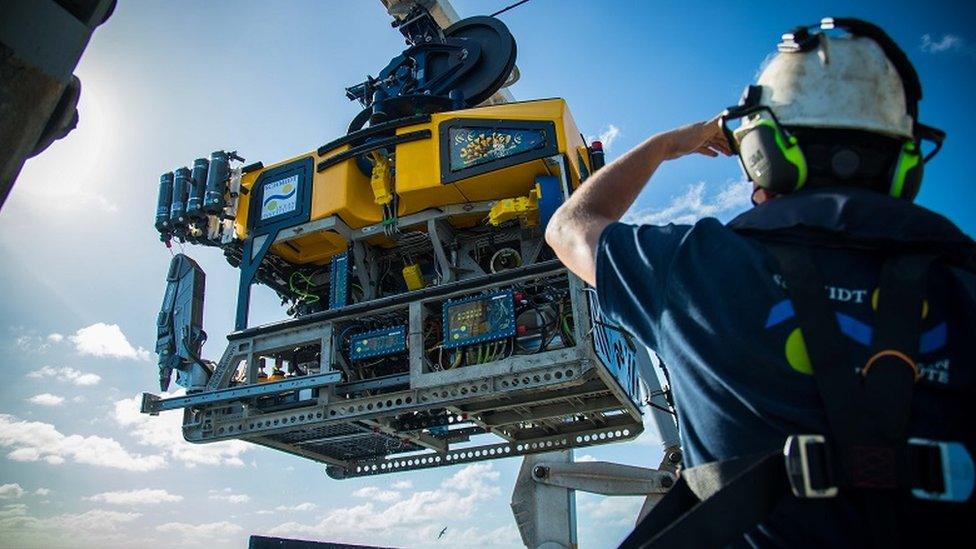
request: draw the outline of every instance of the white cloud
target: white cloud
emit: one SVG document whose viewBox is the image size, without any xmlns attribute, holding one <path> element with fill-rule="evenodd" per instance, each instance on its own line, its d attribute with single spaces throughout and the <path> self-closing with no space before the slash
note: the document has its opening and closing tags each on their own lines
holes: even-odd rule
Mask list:
<svg viewBox="0 0 976 549">
<path fill-rule="evenodd" d="M 42 518 L 31 516 L 26 505 L 6 506 L 0 513 L 0 530 L 3 534 L 3 545 L 11 547 L 66 547 L 89 546 L 99 547 L 107 545 L 124 546 L 133 541 L 118 530 L 121 526 L 142 517 L 141 513 L 112 511 L 95 509 L 75 514 L 64 514 Z"/>
<path fill-rule="evenodd" d="M 12 483 L 10 484 L 6 484 L 0 485 L 0 499 L 16 499 L 22 497 L 26 491 L 17 483 Z"/>
<path fill-rule="evenodd" d="M 317 505 L 313 503 L 309 502 L 304 502 L 299 504 L 291 506 L 286 506 L 282 505 L 275 508 L 275 512 L 310 511 L 316 509 Z M 258 512 L 261 514 L 266 514 L 270 513 L 270 511 L 266 513 Z"/>
<path fill-rule="evenodd" d="M 101 379 L 99 375 L 91 373 L 86 373 L 78 376 L 72 379 L 70 379 L 74 384 L 82 386 L 94 385 L 98 383 Z"/>
<path fill-rule="evenodd" d="M 48 393 L 41 393 L 27 399 L 30 403 L 43 406 L 58 406 L 64 402 L 64 397 L 59 396 Z"/>
<path fill-rule="evenodd" d="M 42 455 L 38 449 L 31 447 L 25 447 L 23 448 L 18 448 L 8 453 L 7 457 L 14 461 L 38 461 Z M 59 456 L 53 456 L 56 458 L 54 461 L 48 460 L 49 463 L 56 464 L 64 463 L 64 459 Z"/>
<path fill-rule="evenodd" d="M 61 334 L 57 333 L 52 333 L 47 336 L 47 340 L 52 343 L 60 343 L 64 338 L 65 337 Z"/>
<path fill-rule="evenodd" d="M 391 490 L 383 490 L 375 486 L 366 486 L 354 491 L 351 495 L 355 497 L 389 503 L 399 500 L 401 496 L 400 492 Z"/>
<path fill-rule="evenodd" d="M 4 505 L 2 510 L 0 510 L 0 519 L 21 516 L 25 515 L 28 509 L 28 505 L 19 503 L 17 504 L 8 504 Z"/>
<path fill-rule="evenodd" d="M 118 505 L 150 505 L 154 504 L 178 502 L 184 500 L 183 496 L 172 494 L 163 489 L 138 489 L 127 491 L 117 491 L 105 492 L 82 498 L 88 501 L 101 502 Z"/>
<path fill-rule="evenodd" d="M 236 504 L 247 503 L 251 500 L 250 496 L 243 494 L 234 494 L 229 488 L 222 491 L 211 490 L 210 492 L 209 499 L 223 501 Z"/>
<path fill-rule="evenodd" d="M 188 467 L 199 465 L 227 465 L 239 467 L 244 465 L 241 455 L 253 446 L 248 443 L 238 440 L 224 441 L 206 444 L 192 444 L 185 441 L 182 435 L 182 421 L 183 415 L 181 411 L 172 411 L 162 412 L 158 417 L 140 413 L 141 395 L 137 395 L 131 398 L 116 401 L 114 405 L 113 417 L 118 424 L 126 429 L 140 444 L 156 448 Z M 164 398 L 182 394 L 182 390 L 168 394 L 162 394 Z"/>
<path fill-rule="evenodd" d="M 392 488 L 396 490 L 405 490 L 413 488 L 413 483 L 409 480 L 400 480 L 392 483 Z"/>
<path fill-rule="evenodd" d="M 36 379 L 51 378 L 72 383 L 79 386 L 90 386 L 98 384 L 103 379 L 99 375 L 92 373 L 86 373 L 70 367 L 63 367 L 57 368 L 49 366 L 45 366 L 37 370 L 28 373 L 27 377 Z"/>
<path fill-rule="evenodd" d="M 500 477 L 500 473 L 494 469 L 492 463 L 477 463 L 466 466 L 442 484 L 442 487 L 450 487 L 457 490 L 466 490 L 476 499 L 486 499 L 500 494 L 500 488 L 495 484 Z"/>
<path fill-rule="evenodd" d="M 268 533 L 274 535 L 289 535 L 327 538 L 331 541 L 382 543 L 414 546 L 433 543 L 442 527 L 478 515 L 482 504 L 493 509 L 506 504 L 501 498 L 501 490 L 497 483 L 501 474 L 489 463 L 476 463 L 465 467 L 443 481 L 438 489 L 415 492 L 386 506 L 379 505 L 375 497 L 364 504 L 328 510 L 318 522 L 306 523 L 290 521 L 271 528 Z M 513 546 L 519 542 L 514 527 L 504 527 L 496 531 L 486 532 L 476 528 L 461 530 L 449 529 L 442 542 L 447 546 L 485 546 L 490 545 Z M 353 493 L 363 496 L 375 496 L 385 491 L 370 485 Z"/>
<path fill-rule="evenodd" d="M 242 527 L 236 524 L 225 521 L 197 524 L 193 524 L 178 522 L 171 522 L 160 525 L 155 528 L 158 532 L 177 534 L 184 536 L 188 540 L 198 540 L 201 538 L 217 538 L 237 533 L 242 531 Z"/>
<path fill-rule="evenodd" d="M 592 135 L 588 137 L 588 141 L 601 141 L 604 150 L 610 150 L 614 141 L 615 141 L 620 134 L 620 129 L 613 124 L 608 124 L 599 134 L 594 136 Z"/>
<path fill-rule="evenodd" d="M 51 490 L 47 488 L 39 488 L 35 490 L 34 494 L 40 496 L 46 496 L 51 494 Z"/>
<path fill-rule="evenodd" d="M 165 467 L 165 458 L 161 455 L 143 455 L 130 453 L 118 442 L 113 439 L 94 435 L 88 436 L 62 434 L 52 424 L 30 421 L 24 421 L 7 414 L 0 414 L 0 446 L 13 448 L 6 456 L 13 461 L 34 461 L 43 460 L 52 465 L 62 464 L 68 459 L 79 463 L 132 471 L 149 471 Z"/>
<path fill-rule="evenodd" d="M 972 59 L 976 60 L 976 49 L 963 38 L 954 34 L 944 34 L 939 40 L 934 40 L 930 34 L 924 34 L 921 39 L 920 49 L 925 52 L 933 54 L 939 54 L 948 52 L 967 55 Z"/>
<path fill-rule="evenodd" d="M 230 503 L 234 503 L 236 504 L 249 502 L 251 499 L 249 495 L 243 494 L 232 494 L 230 495 L 211 495 L 209 499 L 226 501 Z"/>
<path fill-rule="evenodd" d="M 937 53 L 952 50 L 956 50 L 961 49 L 964 45 L 964 40 L 959 36 L 952 34 L 944 34 L 940 40 L 933 40 L 931 34 L 923 34 L 921 41 L 920 50 L 931 53 Z"/>
<path fill-rule="evenodd" d="M 95 509 L 79 514 L 67 514 L 53 517 L 41 521 L 63 526 L 66 531 L 78 531 L 103 529 L 114 529 L 121 523 L 130 522 L 140 517 L 142 513 L 132 512 L 123 512 Z"/>
<path fill-rule="evenodd" d="M 628 223 L 662 225 L 669 223 L 684 224 L 691 224 L 704 217 L 729 217 L 740 212 L 750 206 L 752 189 L 751 182 L 744 180 L 729 183 L 716 194 L 710 197 L 706 197 L 706 184 L 701 182 L 688 186 L 684 194 L 672 198 L 668 206 L 661 208 L 647 208 L 628 211 L 623 220 Z"/>
<path fill-rule="evenodd" d="M 32 354 L 45 352 L 48 349 L 49 345 L 45 338 L 43 338 L 33 333 L 28 333 L 16 337 L 14 341 L 16 347 L 23 352 Z"/>
<path fill-rule="evenodd" d="M 68 336 L 80 354 L 101 357 L 106 357 L 132 359 L 147 361 L 150 359 L 150 353 L 141 347 L 137 348 L 130 343 L 117 324 L 107 324 L 99 322 L 78 330 L 74 335 Z"/>
</svg>

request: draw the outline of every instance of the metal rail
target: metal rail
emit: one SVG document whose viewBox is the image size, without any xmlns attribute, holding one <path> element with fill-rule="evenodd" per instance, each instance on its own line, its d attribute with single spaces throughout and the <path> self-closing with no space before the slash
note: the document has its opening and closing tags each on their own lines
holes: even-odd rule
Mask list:
<svg viewBox="0 0 976 549">
<path fill-rule="evenodd" d="M 202 405 L 209 405 L 236 401 L 244 399 L 282 393 L 282 392 L 321 387 L 336 384 L 341 380 L 341 372 L 335 371 L 326 373 L 240 387 L 230 388 L 165 399 L 149 393 L 142 393 L 141 413 L 156 415 L 163 411 Z"/>
</svg>

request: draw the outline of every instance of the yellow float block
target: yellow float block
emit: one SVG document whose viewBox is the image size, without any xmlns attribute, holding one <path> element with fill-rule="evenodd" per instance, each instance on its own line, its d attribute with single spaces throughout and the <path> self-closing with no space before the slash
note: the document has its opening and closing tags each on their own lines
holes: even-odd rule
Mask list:
<svg viewBox="0 0 976 549">
<path fill-rule="evenodd" d="M 364 174 L 353 158 L 332 165 L 320 172 L 313 168 L 309 222 L 335 216 L 354 230 L 383 220 L 382 204 L 390 202 L 387 190 L 392 190 L 397 196 L 397 215 L 401 217 L 432 208 L 472 202 L 525 198 L 535 187 L 535 177 L 555 174 L 558 168 L 541 158 L 520 162 L 516 159 L 487 160 L 469 176 L 462 170 L 456 173 L 442 171 L 442 162 L 451 157 L 448 140 L 451 127 L 476 127 L 497 128 L 502 134 L 485 135 L 465 153 L 482 154 L 494 146 L 504 146 L 506 124 L 515 127 L 546 128 L 545 149 L 566 158 L 570 183 L 573 188 L 579 185 L 584 174 L 591 172 L 584 142 L 564 100 L 558 98 L 496 105 L 433 114 L 428 122 L 395 129 L 397 136 L 428 130 L 432 137 L 397 144 L 393 151 L 394 159 L 391 165 L 381 165 L 369 175 Z M 345 239 L 335 232 L 322 231 L 274 245 L 271 252 L 295 264 L 325 263 L 334 255 L 348 249 Z M 327 151 L 321 157 L 314 151 L 244 174 L 235 227 L 238 238 L 243 239 L 247 234 L 250 191 L 262 173 L 289 163 L 311 157 L 314 165 L 328 158 L 349 151 L 349 144 Z M 467 217 L 452 219 L 451 223 L 458 227 L 470 226 L 480 219 Z"/>
</svg>

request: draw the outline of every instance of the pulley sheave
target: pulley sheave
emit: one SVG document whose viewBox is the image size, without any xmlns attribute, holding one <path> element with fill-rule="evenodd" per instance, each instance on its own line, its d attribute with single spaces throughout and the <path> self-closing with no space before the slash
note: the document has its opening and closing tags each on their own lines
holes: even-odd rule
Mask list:
<svg viewBox="0 0 976 549">
<path fill-rule="evenodd" d="M 366 108 L 350 124 L 349 133 L 360 129 L 368 123 L 373 124 L 407 116 L 473 107 L 485 101 L 503 86 L 514 68 L 517 53 L 515 39 L 502 21 L 491 17 L 477 16 L 461 20 L 442 31 L 431 31 L 432 20 L 426 21 L 430 16 L 425 11 L 400 30 L 413 45 L 391 61 L 375 78 L 369 77 L 367 81 L 347 89 L 347 97 L 360 101 Z"/>
</svg>

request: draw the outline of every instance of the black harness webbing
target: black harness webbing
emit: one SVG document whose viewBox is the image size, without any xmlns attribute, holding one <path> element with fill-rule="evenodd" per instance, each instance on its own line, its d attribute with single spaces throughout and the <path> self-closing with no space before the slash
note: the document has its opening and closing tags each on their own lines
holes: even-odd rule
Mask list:
<svg viewBox="0 0 976 549">
<path fill-rule="evenodd" d="M 882 267 L 874 335 L 871 344 L 871 358 L 857 370 L 826 295 L 825 286 L 810 249 L 794 245 L 768 245 L 777 260 L 796 314 L 827 418 L 826 444 L 809 444 L 808 462 L 821 465 L 826 474 L 813 479 L 814 489 L 834 486 L 862 494 L 872 539 L 878 546 L 898 546 L 895 505 L 897 490 L 921 486 L 936 489 L 941 480 L 928 473 L 933 457 L 923 449 L 909 448 L 906 437 L 913 389 L 918 372 L 912 356 L 917 355 L 927 271 L 936 256 L 915 254 L 890 256 Z M 783 448 L 774 448 L 765 454 L 698 466 L 683 471 L 677 483 L 621 544 L 621 548 L 719 547 L 729 545 L 762 522 L 784 497 L 792 497 Z"/>
<path fill-rule="evenodd" d="M 788 492 L 788 484 L 780 451 L 774 451 L 758 457 L 752 456 L 735 459 L 730 462 L 749 461 L 748 467 L 739 467 L 740 474 L 726 480 L 719 469 L 730 461 L 707 464 L 684 471 L 672 488 L 638 524 L 634 530 L 619 546 L 626 549 L 650 547 L 671 548 L 726 547 L 762 521 Z M 698 493 L 692 488 L 692 484 L 722 486 L 717 491 Z"/>
</svg>

